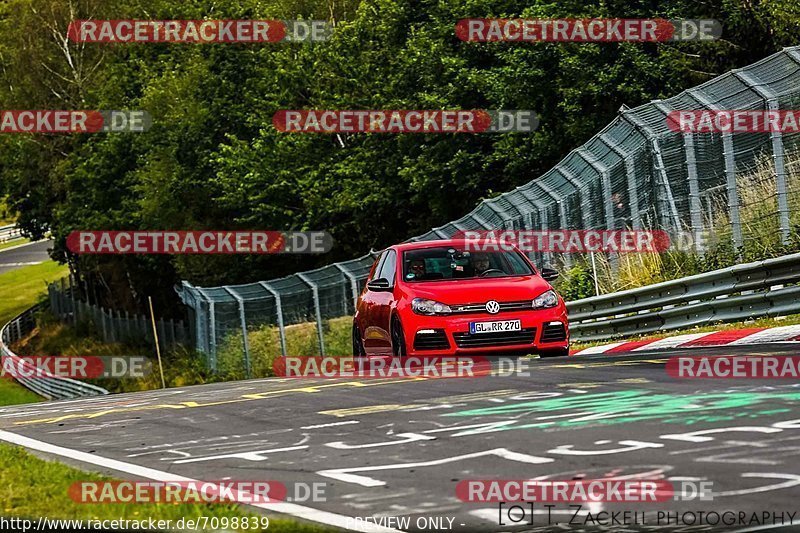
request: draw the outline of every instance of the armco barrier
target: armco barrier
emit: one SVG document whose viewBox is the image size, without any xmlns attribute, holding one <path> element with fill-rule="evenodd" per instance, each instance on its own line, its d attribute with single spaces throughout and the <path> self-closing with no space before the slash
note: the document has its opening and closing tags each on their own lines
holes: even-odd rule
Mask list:
<svg viewBox="0 0 800 533">
<path fill-rule="evenodd" d="M 22 237 L 20 229 L 15 225 L 9 225 L 0 227 L 0 243 L 2 243 L 16 239 L 18 239 Z"/>
<path fill-rule="evenodd" d="M 571 337 L 576 340 L 593 341 L 690 327 L 713 322 L 728 322 L 761 317 L 777 316 L 800 312 L 800 286 L 785 286 L 800 281 L 800 253 L 744 264 L 625 291 L 579 300 L 567 303 Z"/>
<path fill-rule="evenodd" d="M 108 391 L 100 387 L 71 379 L 52 375 L 45 376 L 25 377 L 16 378 L 18 382 L 30 390 L 48 399 L 65 399 L 89 396 L 106 395 Z M 21 361 L 19 357 L 10 350 L 9 345 L 31 331 L 35 325 L 34 313 L 39 310 L 39 306 L 34 306 L 14 318 L 0 330 L 0 359 L 4 365 L 8 357 L 12 360 L 15 368 L 19 368 Z M 23 368 L 28 368 L 23 362 Z"/>
</svg>

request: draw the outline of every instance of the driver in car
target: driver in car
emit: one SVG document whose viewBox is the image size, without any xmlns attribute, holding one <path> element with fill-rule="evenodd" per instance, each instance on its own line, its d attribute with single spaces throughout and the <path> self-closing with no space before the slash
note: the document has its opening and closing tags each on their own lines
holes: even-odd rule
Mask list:
<svg viewBox="0 0 800 533">
<path fill-rule="evenodd" d="M 420 259 L 415 259 L 410 261 L 409 266 L 409 271 L 413 274 L 415 279 L 421 279 L 425 277 L 426 272 L 424 260 Z"/>
<path fill-rule="evenodd" d="M 473 266 L 476 276 L 479 276 L 488 270 L 490 270 L 490 264 L 489 255 L 482 253 L 475 253 L 473 256 Z"/>
</svg>

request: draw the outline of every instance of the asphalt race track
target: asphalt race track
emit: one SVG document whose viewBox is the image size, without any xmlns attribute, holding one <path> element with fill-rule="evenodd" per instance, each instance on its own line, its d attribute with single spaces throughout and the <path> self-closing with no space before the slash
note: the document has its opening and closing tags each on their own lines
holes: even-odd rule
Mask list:
<svg viewBox="0 0 800 533">
<path fill-rule="evenodd" d="M 800 521 L 800 384 L 795 380 L 676 379 L 667 375 L 664 364 L 668 357 L 682 353 L 796 355 L 796 343 L 770 346 L 652 352 L 628 356 L 592 356 L 529 361 L 530 376 L 492 376 L 468 379 L 314 379 L 267 379 L 0 408 L 0 439 L 25 444 L 59 460 L 126 478 L 222 480 L 274 480 L 286 483 L 292 496 L 292 482 L 325 483 L 326 501 L 271 504 L 266 509 L 341 526 L 353 522 L 352 517 L 409 517 L 412 531 L 419 517 L 436 517 L 443 522 L 432 530 L 447 530 L 450 518 L 454 531 L 756 531 L 769 529 L 747 515 L 747 524 L 708 526 L 659 522 L 657 511 L 716 511 L 795 513 L 793 531 Z M 644 504 L 584 504 L 575 517 L 567 504 L 557 504 L 550 514 L 539 502 L 516 526 L 500 513 L 496 503 L 464 503 L 456 497 L 456 484 L 464 479 L 593 479 L 613 476 L 713 483 L 713 499 Z M 582 525 L 599 511 L 627 511 L 645 512 L 643 524 Z M 372 529 L 386 532 L 399 529 L 396 520 L 389 527 Z"/>
<path fill-rule="evenodd" d="M 49 240 L 44 240 L 4 250 L 0 250 L 0 274 L 23 267 L 38 264 L 50 260 L 47 250 L 53 245 L 53 241 Z"/>
</svg>

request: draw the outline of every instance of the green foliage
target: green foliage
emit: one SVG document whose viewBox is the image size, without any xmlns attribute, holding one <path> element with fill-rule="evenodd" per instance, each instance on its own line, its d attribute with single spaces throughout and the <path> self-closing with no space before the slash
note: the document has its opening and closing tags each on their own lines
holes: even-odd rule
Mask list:
<svg viewBox="0 0 800 533">
<path fill-rule="evenodd" d="M 562 276 L 558 280 L 556 284 L 557 289 L 566 302 L 590 297 L 596 295 L 595 286 L 592 272 L 591 265 L 584 261 L 575 262 L 572 267 L 563 272 Z"/>
<path fill-rule="evenodd" d="M 267 377 L 275 375 L 273 365 L 274 361 L 282 356 L 278 328 L 273 326 L 267 326 L 248 332 L 252 377 Z M 244 379 L 246 375 L 243 344 L 241 332 L 229 334 L 218 348 L 217 360 L 219 373 L 224 379 Z M 327 357 L 347 356 L 352 355 L 351 333 L 352 329 L 352 320 L 349 316 L 323 321 L 323 335 Z M 286 327 L 287 355 L 297 357 L 320 356 L 316 323 L 302 323 Z"/>
</svg>

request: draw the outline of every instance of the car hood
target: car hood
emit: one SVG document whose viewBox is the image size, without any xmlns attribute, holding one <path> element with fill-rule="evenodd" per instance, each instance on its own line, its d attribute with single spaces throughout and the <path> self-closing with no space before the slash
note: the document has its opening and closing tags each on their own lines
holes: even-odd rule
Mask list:
<svg viewBox="0 0 800 533">
<path fill-rule="evenodd" d="M 502 302 L 532 299 L 540 295 L 552 287 L 544 279 L 535 275 L 528 276 L 458 280 L 446 280 L 412 283 L 407 284 L 408 293 L 413 297 L 432 299 L 449 305 L 475 303 L 480 303 L 490 300 Z"/>
</svg>

